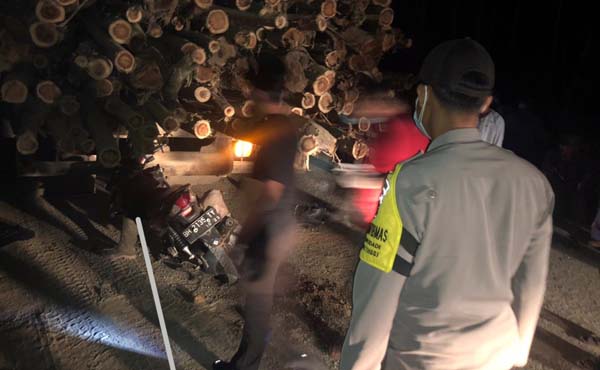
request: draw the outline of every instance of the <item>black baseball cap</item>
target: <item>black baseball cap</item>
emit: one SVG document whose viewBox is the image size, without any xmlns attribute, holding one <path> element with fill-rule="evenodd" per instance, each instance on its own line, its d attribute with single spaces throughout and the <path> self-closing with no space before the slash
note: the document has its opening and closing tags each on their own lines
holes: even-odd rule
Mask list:
<svg viewBox="0 0 600 370">
<path fill-rule="evenodd" d="M 471 97 L 484 97 L 492 95 L 495 82 L 495 67 L 492 58 L 482 45 L 470 38 L 446 41 L 434 48 L 426 57 L 419 73 L 419 82 L 435 87 L 442 88 L 451 92 L 458 93 Z"/>
</svg>

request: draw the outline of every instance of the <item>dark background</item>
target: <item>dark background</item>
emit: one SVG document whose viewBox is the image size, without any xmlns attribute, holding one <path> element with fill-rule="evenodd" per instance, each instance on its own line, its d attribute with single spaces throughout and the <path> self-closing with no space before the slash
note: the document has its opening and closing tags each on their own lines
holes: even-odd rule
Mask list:
<svg viewBox="0 0 600 370">
<path fill-rule="evenodd" d="M 397 69 L 408 72 L 417 72 L 421 62 L 429 50 L 444 40 L 468 36 L 483 44 L 495 60 L 497 72 L 497 96 L 503 104 L 515 105 L 521 101 L 526 102 L 541 119 L 548 130 L 552 133 L 567 131 L 587 135 L 591 132 L 597 133 L 597 128 L 600 124 L 595 91 L 600 63 L 596 50 L 600 40 L 600 19 L 591 2 L 558 0 L 540 1 L 487 1 L 471 2 L 454 0 L 440 1 L 412 0 L 398 0 L 393 2 L 395 13 L 395 26 L 401 28 L 413 41 L 413 47 L 386 58 L 381 69 Z"/>
</svg>

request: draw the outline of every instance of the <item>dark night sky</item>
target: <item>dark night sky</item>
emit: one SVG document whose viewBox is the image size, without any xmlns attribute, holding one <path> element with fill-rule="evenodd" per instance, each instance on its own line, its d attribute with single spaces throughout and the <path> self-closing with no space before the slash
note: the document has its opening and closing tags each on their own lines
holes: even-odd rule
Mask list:
<svg viewBox="0 0 600 370">
<path fill-rule="evenodd" d="M 460 37 L 470 37 L 482 43 L 496 61 L 498 95 L 505 101 L 527 100 L 539 111 L 556 116 L 560 113 L 564 116 L 579 116 L 577 125 L 583 125 L 593 120 L 599 125 L 595 99 L 595 84 L 600 66 L 600 60 L 596 57 L 600 34 L 597 14 L 590 3 L 582 1 L 550 0 L 544 2 L 511 0 L 499 2 L 482 1 L 468 2 L 455 0 L 439 1 L 409 0 L 398 0 L 394 2 L 395 16 L 395 25 L 413 38 L 414 46 L 412 50 L 402 51 L 384 61 L 383 68 L 398 68 L 404 71 L 417 71 L 421 61 L 428 51 L 437 44 L 445 40 Z"/>
</svg>

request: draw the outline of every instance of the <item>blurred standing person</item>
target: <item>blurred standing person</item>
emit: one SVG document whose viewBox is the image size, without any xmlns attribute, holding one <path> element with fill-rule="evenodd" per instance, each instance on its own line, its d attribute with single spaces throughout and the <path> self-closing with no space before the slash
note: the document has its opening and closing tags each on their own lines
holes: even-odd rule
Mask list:
<svg viewBox="0 0 600 370">
<path fill-rule="evenodd" d="M 502 116 L 496 111 L 493 109 L 489 108 L 484 112 L 480 115 L 479 124 L 479 128 L 481 135 L 482 140 L 496 146 L 500 147 L 504 146 L 503 145 L 505 130 L 505 122 Z"/>
<path fill-rule="evenodd" d="M 472 39 L 460 39 L 442 43 L 431 51 L 421 67 L 415 115 L 416 125 L 424 135 L 432 139 L 426 153 L 396 167 L 386 180 L 377 213 L 366 237 L 354 278 L 352 318 L 342 352 L 340 370 L 459 369 L 505 370 L 526 364 L 544 296 L 552 231 L 553 192 L 545 177 L 533 166 L 510 152 L 483 142 L 478 129 L 479 115 L 489 107 L 495 80 L 494 63 L 485 49 Z"/>
<path fill-rule="evenodd" d="M 254 165 L 252 178 L 258 181 L 258 197 L 244 223 L 239 239 L 239 243 L 246 246 L 245 257 L 241 267 L 243 290 L 246 295 L 243 313 L 245 321 L 242 338 L 238 350 L 229 362 L 218 360 L 213 365 L 214 370 L 257 370 L 270 336 L 269 320 L 273 302 L 274 286 L 279 267 L 291 252 L 295 238 L 295 223 L 292 209 L 294 181 L 294 161 L 297 150 L 297 132 L 303 122 L 301 117 L 290 114 L 290 107 L 282 102 L 281 95 L 284 90 L 284 78 L 286 70 L 284 63 L 276 56 L 263 52 L 257 56 L 257 62 L 248 78 L 254 87 L 253 99 L 256 103 L 258 117 L 262 117 L 242 138 L 260 146 Z"/>
</svg>

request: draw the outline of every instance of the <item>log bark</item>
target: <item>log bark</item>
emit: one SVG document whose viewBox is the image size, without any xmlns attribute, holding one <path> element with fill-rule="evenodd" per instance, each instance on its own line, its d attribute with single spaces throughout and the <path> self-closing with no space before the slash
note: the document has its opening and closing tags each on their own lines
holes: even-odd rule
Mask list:
<svg viewBox="0 0 600 370">
<path fill-rule="evenodd" d="M 172 102 L 177 102 L 179 92 L 184 85 L 190 83 L 193 77 L 194 69 L 194 63 L 191 55 L 186 55 L 174 66 L 168 81 L 163 90 L 164 95 L 166 100 Z"/>
<path fill-rule="evenodd" d="M 20 121 L 18 126 L 15 130 L 17 133 L 16 148 L 19 153 L 25 155 L 31 155 L 37 152 L 39 145 L 37 138 L 38 132 L 45 123 L 47 117 L 50 110 L 50 106 L 44 103 L 36 97 L 30 95 L 20 112 Z"/>
<path fill-rule="evenodd" d="M 105 111 L 111 115 L 116 117 L 123 125 L 129 129 L 134 130 L 141 128 L 144 124 L 144 119 L 142 115 L 134 110 L 129 105 L 124 102 L 117 96 L 113 95 L 107 99 L 104 105 Z"/>
<path fill-rule="evenodd" d="M 95 144 L 94 140 L 90 138 L 89 132 L 83 128 L 80 113 L 71 117 L 67 117 L 68 122 L 68 126 L 69 136 L 75 147 L 75 149 L 79 151 L 84 154 L 91 154 L 95 149 Z"/>
<path fill-rule="evenodd" d="M 84 122 L 96 146 L 97 160 L 104 168 L 113 168 L 119 165 L 121 158 L 121 154 L 118 146 L 117 141 L 113 135 L 113 131 L 109 126 L 110 118 L 105 112 L 92 102 L 87 104 L 85 109 L 88 114 L 84 115 Z"/>
<path fill-rule="evenodd" d="M 150 98 L 144 107 L 150 114 L 155 121 L 168 133 L 176 130 L 180 128 L 180 121 L 176 118 L 174 114 L 167 109 L 159 100 L 154 98 Z"/>
<path fill-rule="evenodd" d="M 222 110 L 224 117 L 229 118 L 233 117 L 235 115 L 236 111 L 234 106 L 230 104 L 220 91 L 216 90 L 211 91 L 212 96 L 212 100 L 218 108 Z"/>
<path fill-rule="evenodd" d="M 59 108 L 62 113 L 68 116 L 72 116 L 79 112 L 80 108 L 80 103 L 76 96 L 72 95 L 62 95 L 58 102 Z"/>
</svg>

